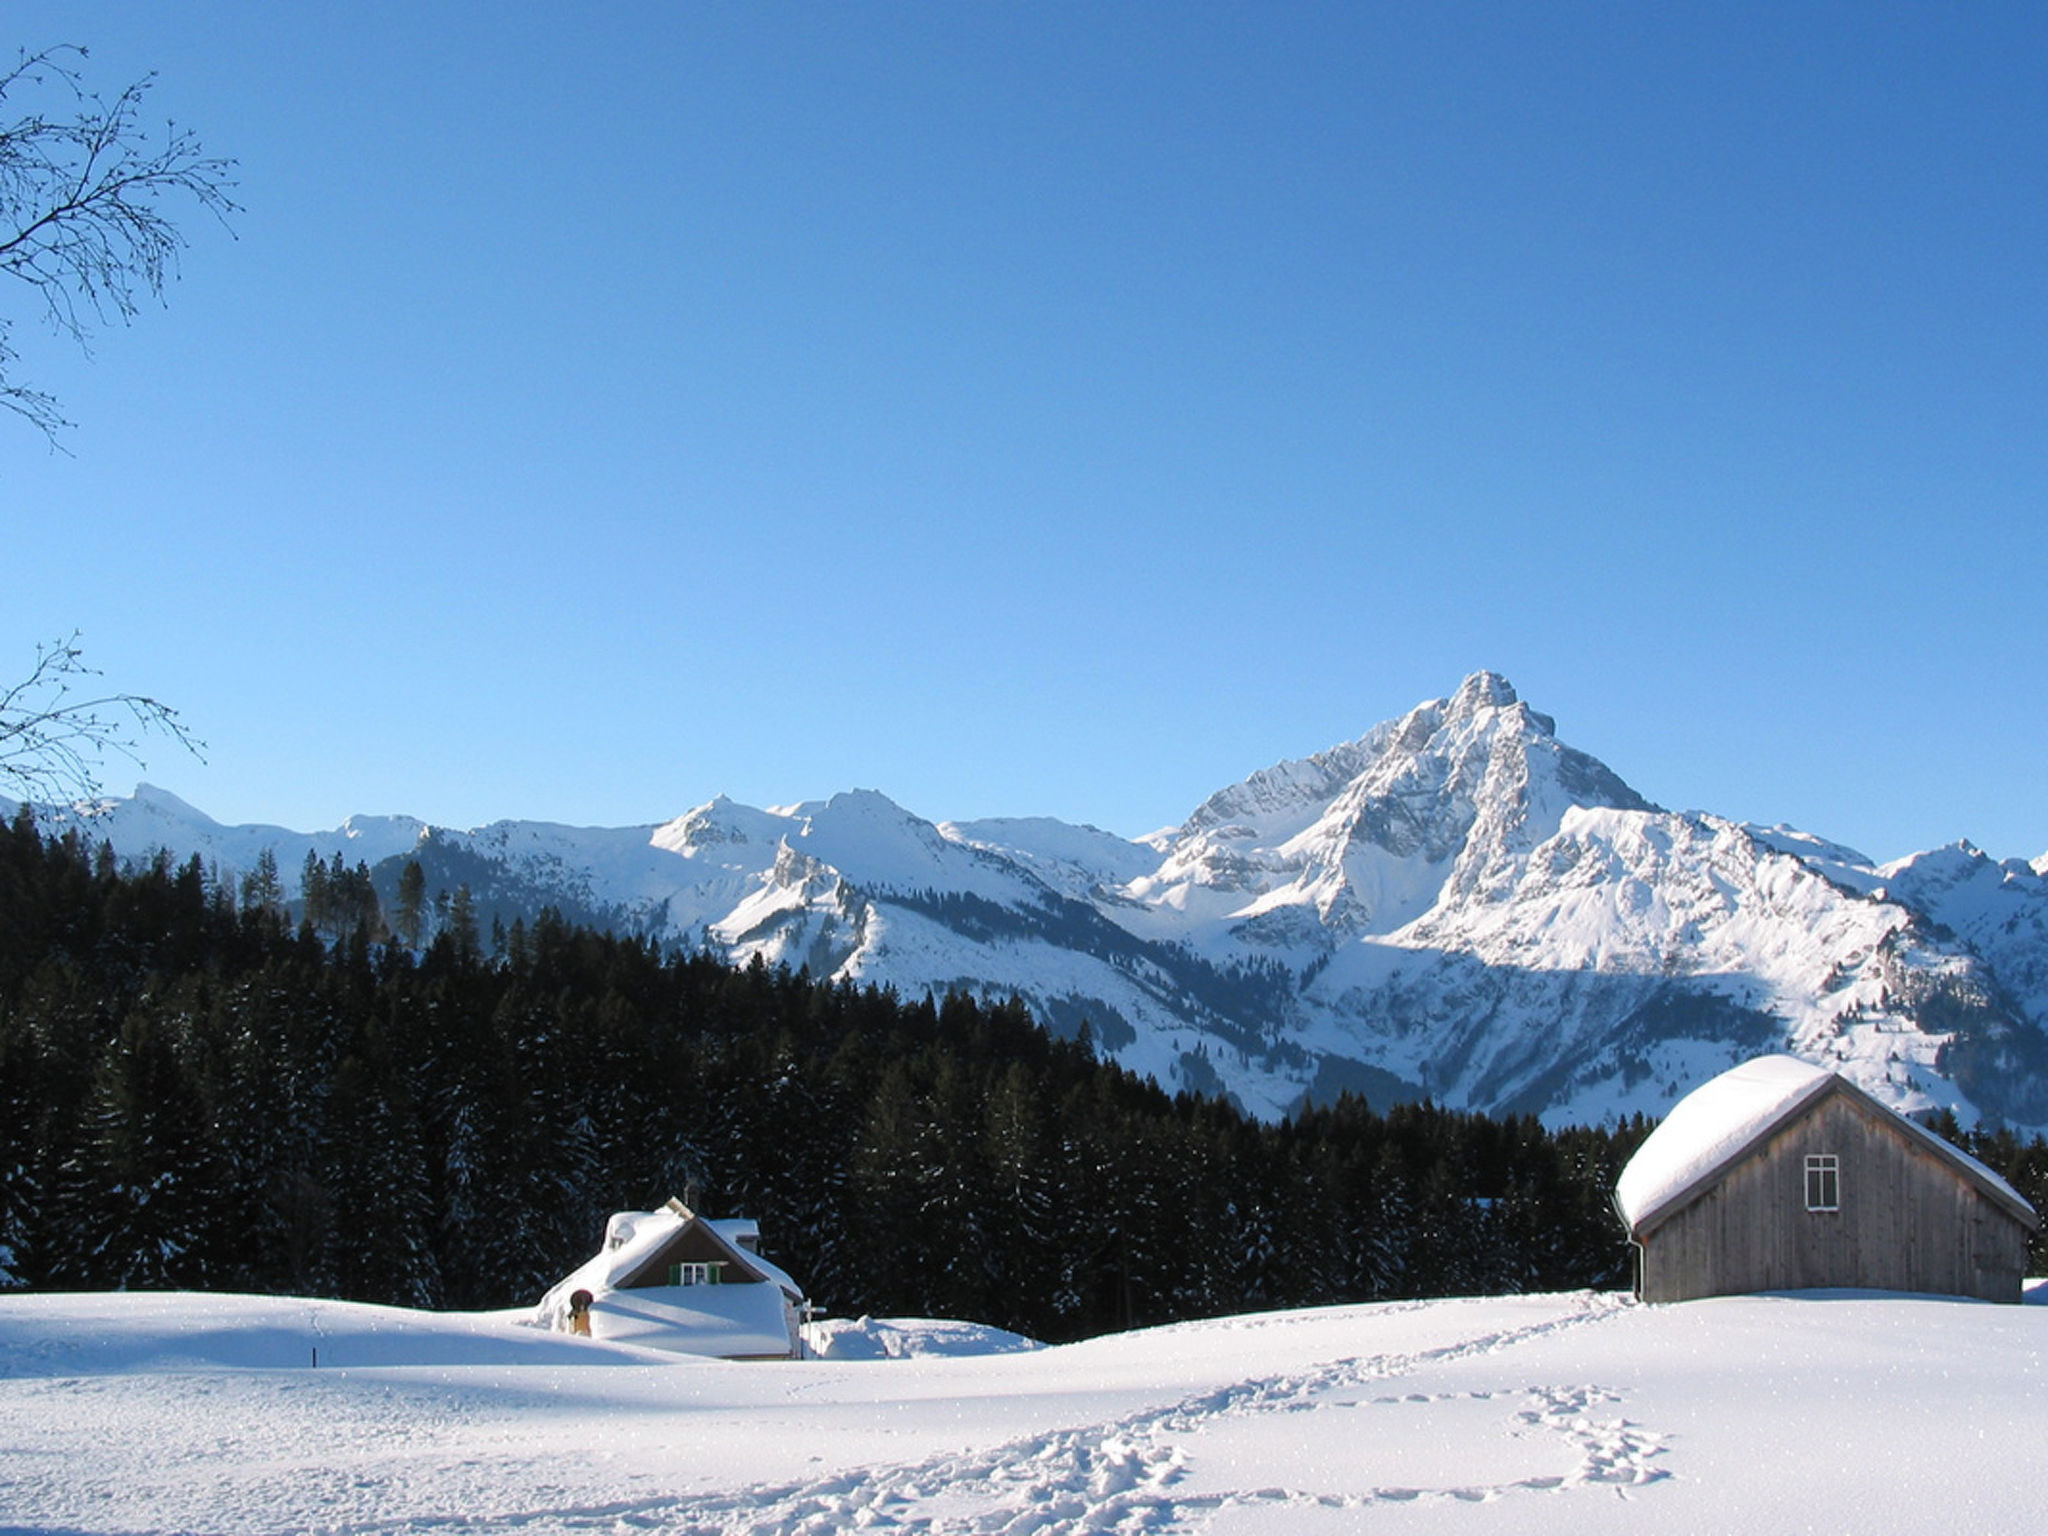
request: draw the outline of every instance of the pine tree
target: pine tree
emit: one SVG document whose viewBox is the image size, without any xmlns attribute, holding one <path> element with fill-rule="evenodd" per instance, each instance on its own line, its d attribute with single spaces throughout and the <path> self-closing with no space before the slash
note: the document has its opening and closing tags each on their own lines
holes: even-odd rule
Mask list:
<svg viewBox="0 0 2048 1536">
<path fill-rule="evenodd" d="M 1006 1303 L 994 1281 L 1001 1270 L 993 1252 L 990 1214 L 994 1204 L 994 1185 L 988 1161 L 985 1108 L 970 1068 L 952 1051 L 939 1056 L 925 1117 L 912 1152 L 922 1169 L 920 1222 L 936 1260 L 928 1277 L 931 1314 L 949 1317 L 991 1317 L 1007 1323 Z"/>
<path fill-rule="evenodd" d="M 254 867 L 244 875 L 241 885 L 241 904 L 245 912 L 254 913 L 281 914 L 284 907 L 284 895 L 274 850 L 266 845 L 259 853 Z"/>
<path fill-rule="evenodd" d="M 28 1284 L 31 1247 L 38 1224 L 41 1194 L 35 1133 L 37 1121 L 35 1101 L 39 1071 L 30 1034 L 4 1002 L 0 1002 L 0 1292 Z"/>
<path fill-rule="evenodd" d="M 894 1289 L 922 1315 L 933 1315 L 928 1279 L 944 1258 L 936 1250 L 924 1218 L 934 1176 L 939 1173 L 930 1157 L 931 1127 L 928 1107 L 906 1060 L 889 1061 L 875 1085 L 853 1150 L 852 1185 L 854 1200 L 863 1217 L 860 1229 L 859 1286 L 848 1306 L 864 1312 L 883 1307 Z"/>
<path fill-rule="evenodd" d="M 991 1288 L 1009 1310 L 1014 1328 L 1040 1337 L 1058 1329 L 1062 1265 L 1056 1257 L 1065 1245 L 1055 1216 L 1054 1163 L 1040 1086 L 1024 1062 L 1012 1061 L 989 1094 L 984 1139 L 990 1187 L 986 1239 Z"/>
<path fill-rule="evenodd" d="M 473 961 L 480 956 L 480 937 L 473 898 L 469 887 L 466 883 L 459 886 L 452 899 L 447 926 L 457 955 L 467 961 Z"/>
<path fill-rule="evenodd" d="M 1358 1284 L 1363 1299 L 1418 1295 L 1413 1285 L 1411 1255 L 1417 1239 L 1414 1223 L 1414 1204 L 1408 1173 L 1396 1146 L 1384 1141 L 1377 1155 L 1366 1204 L 1354 1229 L 1358 1237 Z"/>
<path fill-rule="evenodd" d="M 498 1149 L 506 1135 L 492 1106 L 494 1095 L 468 1076 L 460 1076 L 443 1091 L 435 1110 L 440 1150 L 437 1250 L 448 1305 L 468 1310 L 504 1304 L 509 1298 L 497 1276 L 507 1260 L 499 1224 L 508 1216 L 507 1202 L 517 1194 L 508 1188 Z"/>
<path fill-rule="evenodd" d="M 318 934 L 327 931 L 331 920 L 327 871 L 316 851 L 309 849 L 302 867 L 301 878 L 301 920 Z"/>
<path fill-rule="evenodd" d="M 432 1237 L 436 1221 L 423 1145 L 412 1097 L 388 1060 L 370 1043 L 370 1052 L 345 1059 L 336 1073 L 328 1133 L 326 1185 L 332 1193 L 334 1213 L 325 1268 L 339 1297 L 432 1308 L 441 1302 L 442 1283 Z"/>
<path fill-rule="evenodd" d="M 86 1147 L 73 1170 L 77 1199 L 73 1202 L 74 1242 L 64 1267 L 67 1282 L 119 1289 L 203 1288 L 213 1280 L 220 1243 L 218 1228 L 229 1217 L 218 1202 L 218 1160 L 206 1134 L 204 1111 L 194 1084 L 177 1059 L 164 1024 L 146 1010 L 131 1011 L 102 1060 L 88 1108 Z"/>
<path fill-rule="evenodd" d="M 393 932 L 399 943 L 416 951 L 421 945 L 424 933 L 426 909 L 426 883 L 424 871 L 418 859 L 409 859 L 404 866 L 398 882 L 397 901 Z"/>
</svg>

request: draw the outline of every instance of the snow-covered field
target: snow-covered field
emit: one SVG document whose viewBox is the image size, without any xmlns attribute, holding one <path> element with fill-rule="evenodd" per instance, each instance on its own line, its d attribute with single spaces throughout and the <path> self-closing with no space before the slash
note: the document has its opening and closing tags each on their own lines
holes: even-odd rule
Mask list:
<svg viewBox="0 0 2048 1536">
<path fill-rule="evenodd" d="M 1192 1531 L 1243 1532 L 2036 1532 L 2048 1527 L 2040 1454 L 2048 1439 L 2048 1309 L 1866 1294 L 1728 1299 L 1649 1309 L 1617 1295 L 1576 1294 L 1350 1307 L 1209 1321 L 1036 1350 L 959 1325 L 878 1324 L 845 1331 L 879 1357 L 746 1365 L 690 1360 L 534 1332 L 501 1317 L 435 1315 L 317 1301 L 189 1295 L 0 1297 L 0 1533 L 455 1533 Z"/>
</svg>

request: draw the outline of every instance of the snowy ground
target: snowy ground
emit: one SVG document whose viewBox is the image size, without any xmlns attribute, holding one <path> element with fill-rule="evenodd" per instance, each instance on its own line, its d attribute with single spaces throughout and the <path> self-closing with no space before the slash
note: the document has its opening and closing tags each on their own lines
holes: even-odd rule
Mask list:
<svg viewBox="0 0 2048 1536">
<path fill-rule="evenodd" d="M 126 1295 L 0 1298 L 0 1533 L 420 1533 L 1033 1532 L 1604 1532 L 2039 1532 L 2048 1521 L 2038 1467 L 2048 1436 L 2048 1309 L 1867 1295 L 1743 1298 L 1647 1309 L 1619 1296 L 1579 1294 L 1338 1308 L 1182 1325 L 1057 1348 L 979 1353 L 972 1328 L 867 1327 L 881 1358 L 742 1365 L 680 1359 L 529 1331 L 499 1320 L 272 1298 Z"/>
</svg>

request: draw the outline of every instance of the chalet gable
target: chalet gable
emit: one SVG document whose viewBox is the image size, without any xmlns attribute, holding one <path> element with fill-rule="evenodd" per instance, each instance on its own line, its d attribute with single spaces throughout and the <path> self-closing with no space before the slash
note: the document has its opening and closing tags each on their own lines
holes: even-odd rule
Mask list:
<svg viewBox="0 0 2048 1536">
<path fill-rule="evenodd" d="M 711 1223 L 691 1214 L 672 1232 L 635 1261 L 614 1273 L 611 1284 L 617 1290 L 684 1284 L 767 1284 L 770 1278 L 761 1262 Z"/>
</svg>

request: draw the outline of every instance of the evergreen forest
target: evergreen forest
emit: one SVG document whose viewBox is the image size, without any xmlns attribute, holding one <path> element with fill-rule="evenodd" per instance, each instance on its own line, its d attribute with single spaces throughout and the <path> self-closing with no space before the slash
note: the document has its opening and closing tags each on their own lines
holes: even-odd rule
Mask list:
<svg viewBox="0 0 2048 1536">
<path fill-rule="evenodd" d="M 127 868 L 74 834 L 46 839 L 26 811 L 0 827 L 0 1288 L 208 1290 L 316 1295 L 435 1309 L 525 1305 L 597 1249 L 607 1215 L 680 1196 L 703 1214 L 758 1219 L 764 1253 L 798 1277 L 821 1313 L 971 1318 L 1051 1341 L 1207 1315 L 1357 1300 L 1627 1285 L 1629 1255 L 1608 1193 L 1648 1124 L 1560 1129 L 1412 1104 L 1376 1109 L 1352 1097 L 1267 1125 L 1214 1097 L 1170 1093 L 1096 1056 L 1088 1036 L 1054 1038 L 1018 1002 L 916 997 L 683 953 L 541 917 L 482 937 L 464 891 L 431 906 L 411 870 L 387 916 L 363 869 L 323 868 L 288 909 L 272 867 L 230 887 L 194 861 Z M 2048 1145 L 2002 1133 L 1965 1136 L 1947 1130 L 2048 1209 Z"/>
</svg>

